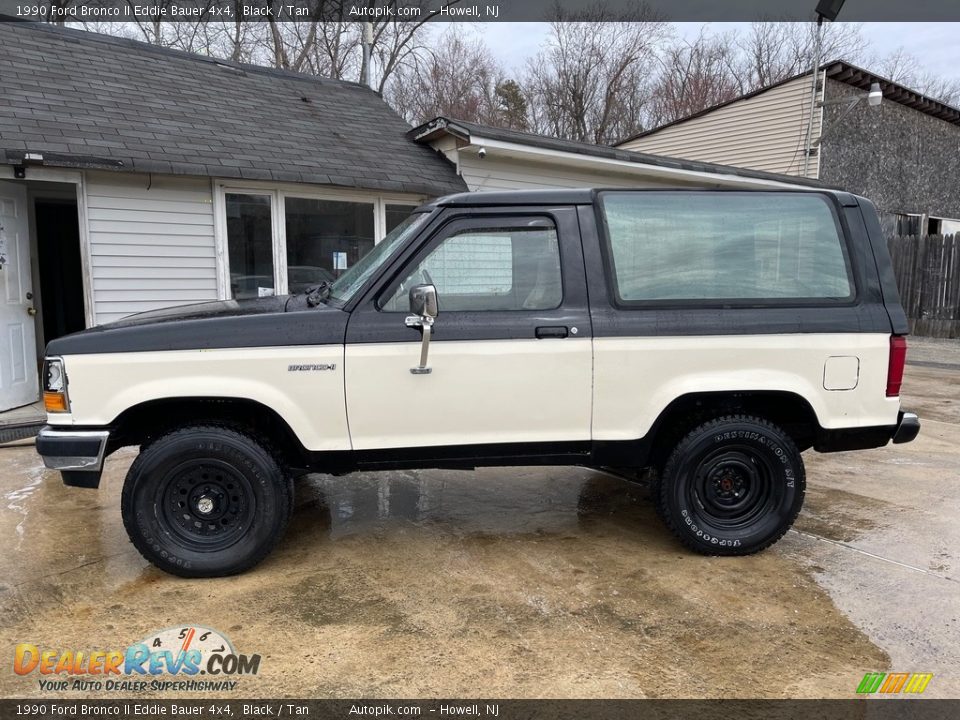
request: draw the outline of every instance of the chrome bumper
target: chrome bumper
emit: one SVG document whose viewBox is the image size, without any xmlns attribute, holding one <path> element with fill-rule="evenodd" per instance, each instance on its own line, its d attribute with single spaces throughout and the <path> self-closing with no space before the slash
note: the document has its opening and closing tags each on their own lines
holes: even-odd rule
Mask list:
<svg viewBox="0 0 960 720">
<path fill-rule="evenodd" d="M 109 438 L 109 431 L 87 431 L 62 429 L 46 426 L 40 430 L 36 440 L 37 451 L 47 468 L 60 471 L 73 472 L 95 473 L 98 481 L 101 472 Z"/>
</svg>

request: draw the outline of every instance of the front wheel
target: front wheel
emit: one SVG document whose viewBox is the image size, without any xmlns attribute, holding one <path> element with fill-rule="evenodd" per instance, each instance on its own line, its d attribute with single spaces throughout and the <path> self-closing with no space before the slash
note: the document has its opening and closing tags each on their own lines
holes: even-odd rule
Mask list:
<svg viewBox="0 0 960 720">
<path fill-rule="evenodd" d="M 215 426 L 199 426 L 181 429 L 161 437 L 142 451 L 129 470 L 122 492 L 121 506 L 124 525 L 133 544 L 146 559 L 167 572 L 184 577 L 214 577 L 240 573 L 262 560 L 280 539 L 291 515 L 293 503 L 292 481 L 284 475 L 273 455 L 257 440 L 234 430 Z"/>
<path fill-rule="evenodd" d="M 805 476 L 802 458 L 794 442 L 782 429 L 760 418 L 739 415 L 720 418 L 706 423 L 689 432 L 674 449 L 663 469 L 654 493 L 658 512 L 672 532 L 689 548 L 701 554 L 718 555 L 746 555 L 765 549 L 783 536 L 795 520 L 802 506 L 805 488 Z"/>
</svg>

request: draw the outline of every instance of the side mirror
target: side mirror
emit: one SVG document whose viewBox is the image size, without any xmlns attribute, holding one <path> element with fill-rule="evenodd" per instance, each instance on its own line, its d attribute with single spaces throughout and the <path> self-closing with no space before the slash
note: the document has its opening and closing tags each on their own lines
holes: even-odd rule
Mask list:
<svg viewBox="0 0 960 720">
<path fill-rule="evenodd" d="M 409 300 L 411 316 L 406 317 L 406 327 L 419 328 L 422 334 L 420 365 L 410 369 L 411 374 L 422 375 L 431 374 L 431 368 L 427 366 L 428 353 L 433 324 L 438 314 L 438 305 L 437 292 L 435 286 L 431 284 L 423 284 L 412 287 L 409 292 Z"/>
<path fill-rule="evenodd" d="M 409 292 L 409 298 L 410 312 L 415 315 L 422 318 L 436 318 L 438 314 L 438 305 L 437 292 L 435 286 L 431 284 L 423 284 L 412 287 Z"/>
</svg>

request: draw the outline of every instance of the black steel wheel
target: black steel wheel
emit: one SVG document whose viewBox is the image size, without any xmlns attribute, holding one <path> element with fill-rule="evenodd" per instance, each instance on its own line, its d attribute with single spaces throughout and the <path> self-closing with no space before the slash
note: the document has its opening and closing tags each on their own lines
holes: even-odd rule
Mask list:
<svg viewBox="0 0 960 720">
<path fill-rule="evenodd" d="M 264 558 L 280 538 L 289 520 L 293 501 L 292 481 L 283 474 L 275 458 L 262 442 L 232 429 L 213 426 L 201 426 L 181 429 L 164 436 L 143 450 L 131 467 L 124 485 L 121 501 L 124 523 L 131 540 L 144 557 L 168 572 L 185 577 L 210 577 L 240 573 Z"/>
<path fill-rule="evenodd" d="M 792 525 L 802 505 L 805 488 L 804 467 L 800 453 L 793 441 L 782 429 L 762 419 L 748 416 L 729 416 L 710 421 L 689 432 L 678 444 L 667 461 L 659 479 L 655 494 L 658 512 L 672 532 L 688 547 L 700 553 L 722 555 L 742 555 L 757 552 L 776 542 Z"/>
</svg>

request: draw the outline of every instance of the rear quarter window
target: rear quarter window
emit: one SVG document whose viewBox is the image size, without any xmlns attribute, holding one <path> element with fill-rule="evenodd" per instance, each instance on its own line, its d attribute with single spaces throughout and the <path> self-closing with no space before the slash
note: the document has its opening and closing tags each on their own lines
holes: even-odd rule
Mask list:
<svg viewBox="0 0 960 720">
<path fill-rule="evenodd" d="M 601 211 L 609 269 L 617 303 L 626 306 L 656 303 L 784 304 L 849 302 L 856 296 L 848 254 L 839 220 L 827 199 L 815 193 L 607 192 L 601 194 Z"/>
</svg>

